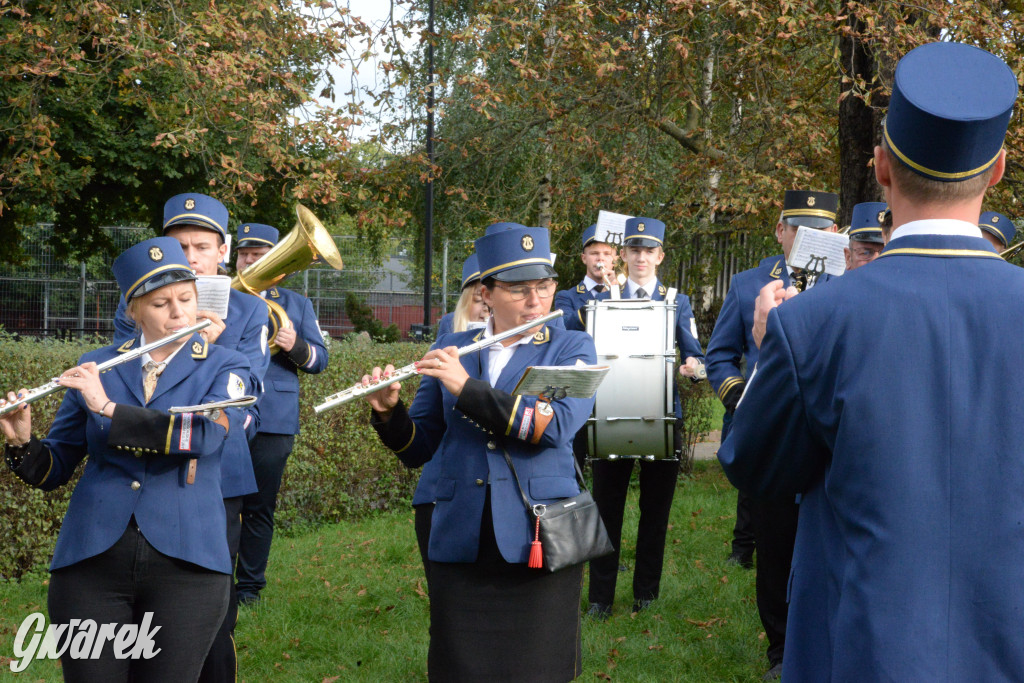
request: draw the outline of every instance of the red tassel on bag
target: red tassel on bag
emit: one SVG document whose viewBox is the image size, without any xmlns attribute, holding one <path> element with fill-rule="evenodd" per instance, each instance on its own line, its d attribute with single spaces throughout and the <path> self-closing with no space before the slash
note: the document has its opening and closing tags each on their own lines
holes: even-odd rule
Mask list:
<svg viewBox="0 0 1024 683">
<path fill-rule="evenodd" d="M 543 568 L 542 545 L 539 538 L 539 527 L 540 521 L 539 517 L 536 517 L 535 538 L 531 544 L 531 548 L 528 563 L 528 567 L 531 568 L 539 569 Z"/>
</svg>

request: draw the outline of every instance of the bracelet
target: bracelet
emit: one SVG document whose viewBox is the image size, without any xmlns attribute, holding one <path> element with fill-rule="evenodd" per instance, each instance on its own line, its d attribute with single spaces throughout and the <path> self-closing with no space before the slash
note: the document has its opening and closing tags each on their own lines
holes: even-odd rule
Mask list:
<svg viewBox="0 0 1024 683">
<path fill-rule="evenodd" d="M 112 403 L 114 403 L 113 400 L 108 400 L 97 413 L 98 414 L 105 417 L 104 412 L 105 411 L 106 407 Z"/>
</svg>

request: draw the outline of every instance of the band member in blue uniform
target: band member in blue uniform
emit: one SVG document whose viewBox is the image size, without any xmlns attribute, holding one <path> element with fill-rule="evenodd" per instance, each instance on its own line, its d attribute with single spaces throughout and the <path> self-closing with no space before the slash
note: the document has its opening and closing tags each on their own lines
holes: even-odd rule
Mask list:
<svg viewBox="0 0 1024 683">
<path fill-rule="evenodd" d="M 228 605 L 231 565 L 225 536 L 208 532 L 225 524 L 220 487 L 220 457 L 227 432 L 241 427 L 241 415 L 168 414 L 168 409 L 241 397 L 248 368 L 244 356 L 209 345 L 199 334 L 182 338 L 99 374 L 96 365 L 196 323 L 195 278 L 177 241 L 163 236 L 132 246 L 114 261 L 113 272 L 140 331 L 131 339 L 84 354 L 78 366 L 63 373 L 58 381 L 67 390 L 46 439 L 31 437 L 31 408 L 26 406 L 0 418 L 0 427 L 7 440 L 6 463 L 27 484 L 48 491 L 67 483 L 83 459 L 87 460 L 70 502 L 54 552 L 48 596 L 49 617 L 54 625 L 89 619 L 99 624 L 143 624 L 150 618 L 158 655 L 152 659 L 116 659 L 112 641 L 103 648 L 98 659 L 62 657 L 62 671 L 66 681 L 195 681 Z"/>
<path fill-rule="evenodd" d="M 982 236 L 991 243 L 996 250 L 1000 252 L 1005 251 L 1014 241 L 1017 231 L 1012 221 L 1003 214 L 993 211 L 986 211 L 981 214 L 978 224 L 982 231 Z"/>
<path fill-rule="evenodd" d="M 585 330 L 584 307 L 589 300 L 602 300 L 610 298 L 612 286 L 617 286 L 614 269 L 619 257 L 615 245 L 597 241 L 597 225 L 593 224 L 584 230 L 582 237 L 582 248 L 581 259 L 586 267 L 586 273 L 582 281 L 573 288 L 559 291 L 555 298 L 554 307 L 563 311 L 566 329 Z"/>
<path fill-rule="evenodd" d="M 838 195 L 827 192 L 794 190 L 785 192 L 784 205 L 775 229 L 776 240 L 782 245 L 783 254 L 763 259 L 756 268 L 734 275 L 709 341 L 706 366 L 708 378 L 726 410 L 723 420 L 722 437 L 724 441 L 733 427 L 733 414 L 746 383 L 741 367 L 743 359 L 748 374 L 757 363 L 758 350 L 752 336 L 754 303 L 762 286 L 777 280 L 787 289 L 791 283 L 792 268 L 786 264 L 800 225 L 832 232 L 838 230 L 835 220 L 838 207 Z M 751 568 L 755 545 L 758 553 L 756 585 L 758 609 L 768 642 L 767 654 L 772 678 L 780 674 L 785 647 L 786 617 L 787 611 L 786 592 L 799 509 L 792 496 L 779 500 L 750 500 L 740 490 L 737 501 L 737 518 L 730 561 Z M 828 275 L 822 275 L 818 281 L 824 283 Z"/>
<path fill-rule="evenodd" d="M 579 493 L 571 447 L 572 438 L 592 412 L 593 400 L 567 398 L 547 403 L 511 393 L 528 367 L 595 363 L 594 341 L 586 334 L 542 325 L 478 352 L 459 357 L 458 348 L 534 320 L 548 312 L 557 286 L 550 263 L 548 231 L 542 228 L 515 228 L 486 235 L 475 242 L 485 298 L 493 313 L 486 329 L 445 335 L 417 364 L 423 379 L 408 411 L 398 399 L 398 385 L 366 397 L 373 409 L 373 423 L 384 443 L 409 467 L 438 462 L 434 507 L 429 538 L 430 615 L 429 678 L 433 681 L 569 681 L 581 674 L 579 605 L 582 565 L 552 573 L 527 567 L 534 527 L 504 455 L 511 458 L 530 504 L 553 502 Z M 373 368 L 372 378 L 381 377 L 381 368 Z M 384 376 L 395 369 L 387 365 Z"/>
<path fill-rule="evenodd" d="M 881 256 L 874 263 L 771 308 L 779 292 L 766 289 L 757 305 L 769 307 L 757 368 L 737 409 L 733 429 L 718 455 L 733 484 L 755 496 L 805 494 L 793 564 L 789 630 L 783 680 L 1014 681 L 1024 676 L 1024 563 L 1024 496 L 1024 470 L 1020 446 L 1024 438 L 1018 395 L 1024 375 L 1016 345 L 995 343 L 1024 336 L 1024 272 L 1000 259 L 977 227 L 985 190 L 1000 180 L 1006 166 L 1003 142 L 1018 90 L 1016 75 L 997 57 L 974 46 L 939 41 L 911 50 L 897 65 L 881 146 L 875 148 L 874 171 L 892 210 L 893 228 Z"/>
<path fill-rule="evenodd" d="M 864 202 L 854 206 L 851 219 L 851 224 L 848 232 L 849 240 L 849 246 L 844 249 L 844 253 L 847 273 L 874 260 L 880 254 L 884 244 L 882 233 L 882 226 L 885 220 L 887 205 L 883 202 Z"/>
<path fill-rule="evenodd" d="M 465 331 L 466 329 L 482 327 L 490 316 L 482 297 L 478 264 L 476 254 L 471 254 L 465 261 L 462 268 L 461 289 L 461 294 L 455 310 L 442 316 L 438 324 L 437 338 L 454 331 Z"/>
<path fill-rule="evenodd" d="M 299 430 L 299 373 L 318 374 L 328 366 L 328 352 L 310 299 L 294 291 L 275 286 L 262 293 L 263 297 L 282 306 L 287 314 L 289 323 L 279 329 L 274 339 L 279 351 L 273 355 L 264 380 L 265 390 L 259 401 L 260 422 L 257 433 L 249 444 L 258 491 L 243 497 L 242 524 L 236 572 L 236 590 L 240 603 L 259 601 L 259 593 L 266 585 L 265 573 L 273 535 L 276 504 L 284 470 Z M 264 256 L 279 240 L 278 230 L 266 224 L 247 223 L 238 228 L 236 270 L 240 273 Z"/>
<path fill-rule="evenodd" d="M 640 507 L 633 581 L 633 612 L 646 608 L 659 594 L 668 521 L 680 466 L 679 459 L 639 462 Z M 590 562 L 589 615 L 604 620 L 611 614 L 618 571 L 624 508 L 634 461 L 630 459 L 607 460 L 595 459 L 593 463 L 593 494 L 616 552 Z M 654 218 L 636 217 L 626 221 L 623 243 L 623 259 L 630 270 L 622 297 L 663 301 L 668 289 L 657 279 L 657 267 L 664 258 L 663 242 L 665 231 L 664 223 Z M 684 361 L 679 373 L 692 378 L 697 366 L 704 360 L 703 351 L 697 339 L 696 326 L 688 296 L 677 293 L 675 340 Z M 681 449 L 682 410 L 677 394 L 675 400 L 675 451 L 677 456 Z"/>
<path fill-rule="evenodd" d="M 193 269 L 198 276 L 218 275 L 218 266 L 228 253 L 226 228 L 229 216 L 226 207 L 214 198 L 199 193 L 187 193 L 172 197 L 164 205 L 164 235 L 177 239 Z M 213 322 L 202 334 L 212 344 L 237 351 L 248 359 L 250 365 L 246 393 L 259 396 L 269 362 L 267 343 L 267 307 L 260 298 L 231 289 L 227 317 L 222 319 L 214 311 L 200 310 L 198 316 Z M 241 529 L 242 496 L 258 491 L 247 440 L 255 435 L 259 422 L 257 405 L 248 409 L 243 429 L 236 430 L 229 435 L 223 451 L 221 485 L 226 512 L 228 541 L 233 564 L 237 553 Z M 231 634 L 236 620 L 237 604 L 233 588 L 228 613 L 211 650 L 201 681 L 234 681 L 236 669 L 235 647 Z M 132 329 L 122 301 L 115 316 L 115 343 L 128 338 Z"/>
</svg>

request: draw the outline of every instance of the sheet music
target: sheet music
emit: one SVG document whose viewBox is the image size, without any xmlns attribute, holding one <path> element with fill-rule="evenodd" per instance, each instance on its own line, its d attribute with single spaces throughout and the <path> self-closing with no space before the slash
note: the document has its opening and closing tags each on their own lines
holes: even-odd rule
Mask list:
<svg viewBox="0 0 1024 683">
<path fill-rule="evenodd" d="M 847 235 L 829 232 L 800 225 L 787 262 L 790 267 L 802 269 L 814 273 L 824 272 L 834 276 L 842 275 L 845 271 L 845 263 L 844 248 L 848 246 L 849 240 Z"/>
<path fill-rule="evenodd" d="M 622 245 L 626 221 L 632 216 L 601 210 L 598 217 L 595 237 L 597 241 L 606 243 L 618 246 Z"/>
<path fill-rule="evenodd" d="M 198 310 L 209 310 L 220 316 L 222 320 L 226 318 L 228 313 L 231 284 L 231 278 L 224 275 L 209 275 L 207 276 L 198 276 L 196 283 L 198 294 Z"/>
<path fill-rule="evenodd" d="M 564 390 L 564 396 L 574 398 L 591 398 L 611 368 L 607 365 L 587 365 L 579 363 L 575 366 L 533 366 L 528 368 L 513 391 L 513 395 L 539 395 L 554 389 Z"/>
</svg>

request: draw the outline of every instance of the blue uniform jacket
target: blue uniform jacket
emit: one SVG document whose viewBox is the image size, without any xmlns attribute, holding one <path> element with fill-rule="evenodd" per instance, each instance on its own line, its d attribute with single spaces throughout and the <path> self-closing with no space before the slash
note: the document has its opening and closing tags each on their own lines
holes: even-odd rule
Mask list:
<svg viewBox="0 0 1024 683">
<path fill-rule="evenodd" d="M 585 331 L 584 307 L 588 301 L 609 299 L 612 294 L 608 291 L 597 293 L 590 292 L 582 280 L 575 288 L 558 291 L 554 300 L 553 308 L 562 310 L 565 327 L 572 330 Z"/>
<path fill-rule="evenodd" d="M 77 390 L 67 390 L 47 437 L 41 441 L 48 450 L 36 455 L 49 458 L 44 475 L 35 485 L 48 491 L 66 483 L 82 460 L 86 459 L 85 469 L 73 493 L 54 552 L 51 570 L 59 569 L 104 552 L 120 538 L 133 514 L 143 535 L 161 553 L 222 573 L 232 573 L 225 534 L 209 533 L 225 524 L 221 490 L 221 453 L 225 440 L 225 428 L 206 418 L 190 414 L 169 416 L 167 408 L 228 399 L 230 384 L 243 381 L 249 370 L 246 359 L 237 353 L 209 345 L 197 334 L 177 353 L 161 375 L 150 402 L 143 408 L 141 360 L 127 361 L 100 376 L 108 397 L 117 404 L 112 420 L 90 411 Z M 132 347 L 134 339 L 125 344 L 108 346 L 85 354 L 80 361 L 101 363 Z M 187 483 L 189 459 L 198 459 L 193 483 Z M 241 421 L 237 414 L 230 418 L 232 429 Z"/>
<path fill-rule="evenodd" d="M 976 237 L 923 235 L 894 238 L 875 262 L 789 300 L 771 313 L 757 368 L 718 455 L 731 482 L 751 496 L 773 496 L 806 492 L 795 548 L 783 679 L 789 681 L 1020 681 L 1024 673 L 1024 454 L 1024 404 L 1018 399 L 1024 372 L 1015 340 L 1024 339 L 1024 296 L 1024 271 L 1000 260 L 986 241 Z M 833 542 L 821 543 L 822 530 Z"/>
<path fill-rule="evenodd" d="M 564 399 L 552 402 L 554 415 L 536 444 L 529 443 L 534 436 L 536 397 L 515 397 L 510 394 L 528 366 L 573 365 L 579 360 L 592 365 L 596 360 L 593 342 L 588 335 L 547 326 L 529 343 L 518 347 L 492 390 L 487 381 L 487 349 L 460 358 L 470 378 L 458 400 L 433 378 L 424 377 L 408 413 L 398 407 L 387 424 L 375 424 L 386 446 L 393 449 L 407 466 L 413 467 L 436 461 L 437 477 L 429 549 L 430 560 L 444 562 L 474 562 L 477 557 L 480 523 L 488 481 L 491 487 L 491 510 L 498 547 L 508 563 L 526 563 L 534 529 L 501 450 L 507 449 L 530 503 L 549 503 L 579 494 L 572 454 L 572 439 L 592 412 L 593 399 Z M 462 347 L 483 336 L 480 330 L 448 335 L 438 342 Z"/>
<path fill-rule="evenodd" d="M 438 323 L 438 328 L 437 330 L 436 339 L 439 339 L 443 336 L 452 332 L 453 326 L 454 312 L 448 312 L 442 316 Z"/>
<path fill-rule="evenodd" d="M 228 314 L 224 322 L 226 326 L 214 345 L 240 352 L 249 362 L 246 393 L 258 396 L 263 392 L 263 382 L 270 360 L 267 345 L 268 310 L 265 303 L 258 297 L 231 289 Z M 225 498 L 235 497 L 258 491 L 246 437 L 253 438 L 259 426 L 258 403 L 247 410 L 244 429 L 233 430 L 227 440 L 222 457 L 222 489 Z M 119 344 L 137 335 L 134 325 L 125 312 L 126 307 L 122 297 L 115 315 L 115 330 L 114 343 Z"/>
<path fill-rule="evenodd" d="M 311 374 L 318 374 L 326 368 L 328 363 L 328 353 L 310 300 L 298 293 L 282 288 L 274 287 L 267 291 L 266 297 L 282 305 L 297 333 L 295 344 L 290 352 L 279 351 L 272 356 L 264 383 L 264 391 L 259 402 L 260 423 L 258 431 L 262 433 L 287 434 L 298 434 L 300 430 L 299 419 L 299 387 L 298 370 Z"/>
</svg>

